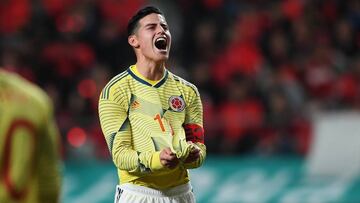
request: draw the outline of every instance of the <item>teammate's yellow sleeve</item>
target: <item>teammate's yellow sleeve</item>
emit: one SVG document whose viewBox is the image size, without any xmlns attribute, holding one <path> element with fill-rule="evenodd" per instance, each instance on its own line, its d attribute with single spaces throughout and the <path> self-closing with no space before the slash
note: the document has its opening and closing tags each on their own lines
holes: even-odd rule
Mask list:
<svg viewBox="0 0 360 203">
<path fill-rule="evenodd" d="M 186 109 L 186 114 L 185 118 L 184 127 L 186 134 L 186 140 L 189 141 L 193 142 L 200 150 L 200 158 L 195 161 L 191 163 L 185 163 L 184 166 L 185 168 L 190 169 L 200 167 L 203 163 L 206 157 L 206 147 L 204 143 L 204 139 L 203 118 L 203 109 L 201 100 L 200 95 L 197 90 L 196 87 L 193 86 L 191 91 L 189 91 L 190 104 L 189 105 Z"/>
<path fill-rule="evenodd" d="M 41 147 L 39 150 L 41 150 L 38 167 L 39 175 L 39 203 L 55 202 L 54 203 L 60 202 L 60 191 L 61 183 L 59 162 L 60 158 L 60 135 L 53 116 L 52 106 L 50 102 L 49 102 L 47 114 L 44 123 L 44 125 L 41 130 L 42 131 L 40 135 L 42 139 L 39 139 Z"/>
<path fill-rule="evenodd" d="M 146 173 L 159 171 L 167 169 L 160 163 L 160 152 L 138 152 L 133 149 L 131 128 L 128 117 L 128 102 L 124 95 L 119 97 L 115 100 L 112 92 L 110 92 L 109 98 L 100 98 L 99 103 L 99 114 L 101 126 L 114 163 L 119 170 L 124 170 L 130 173 Z"/>
</svg>

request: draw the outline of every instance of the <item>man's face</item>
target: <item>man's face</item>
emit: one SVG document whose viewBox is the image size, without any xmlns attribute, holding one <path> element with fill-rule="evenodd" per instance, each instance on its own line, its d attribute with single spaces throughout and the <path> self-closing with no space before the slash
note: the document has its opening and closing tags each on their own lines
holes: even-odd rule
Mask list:
<svg viewBox="0 0 360 203">
<path fill-rule="evenodd" d="M 147 58 L 156 61 L 163 61 L 168 60 L 171 43 L 171 35 L 166 21 L 164 17 L 159 14 L 153 13 L 146 16 L 139 21 L 137 30 L 135 32 L 135 36 L 138 43 L 138 49 L 141 53 L 143 55 Z"/>
</svg>

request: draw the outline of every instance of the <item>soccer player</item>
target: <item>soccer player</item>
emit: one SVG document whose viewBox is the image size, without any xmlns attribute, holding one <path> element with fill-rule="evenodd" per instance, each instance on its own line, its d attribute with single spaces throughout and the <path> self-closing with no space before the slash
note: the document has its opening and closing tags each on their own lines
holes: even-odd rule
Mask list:
<svg viewBox="0 0 360 203">
<path fill-rule="evenodd" d="M 189 203 L 196 201 L 189 181 L 188 169 L 196 168 L 202 165 L 206 155 L 206 148 L 204 144 L 204 131 L 202 125 L 203 116 L 201 100 L 196 87 L 188 82 L 167 70 L 165 64 L 168 58 L 171 45 L 171 35 L 165 18 L 161 11 L 154 7 L 145 7 L 137 12 L 130 20 L 128 24 L 128 42 L 134 50 L 137 60 L 135 65 L 131 65 L 127 70 L 117 75 L 104 87 L 99 100 L 99 113 L 102 129 L 114 163 L 117 168 L 120 181 L 116 189 L 115 202 L 146 202 L 177 203 L 184 202 Z"/>
<path fill-rule="evenodd" d="M 0 69 L 0 203 L 55 203 L 59 202 L 60 187 L 59 152 L 59 135 L 53 119 L 52 110 L 52 105 L 47 95 L 37 87 L 14 73 L 5 72 Z"/>
</svg>

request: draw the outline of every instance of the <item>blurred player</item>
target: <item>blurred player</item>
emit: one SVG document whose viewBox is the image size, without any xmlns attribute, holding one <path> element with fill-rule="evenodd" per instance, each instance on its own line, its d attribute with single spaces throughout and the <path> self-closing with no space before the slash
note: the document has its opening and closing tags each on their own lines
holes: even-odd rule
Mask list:
<svg viewBox="0 0 360 203">
<path fill-rule="evenodd" d="M 115 197 L 115 202 L 146 202 L 173 203 L 183 202 L 190 203 L 196 201 L 189 180 L 188 169 L 196 168 L 202 165 L 206 155 L 206 148 L 204 144 L 204 131 L 202 125 L 203 110 L 199 94 L 195 86 L 168 71 L 165 66 L 169 54 L 171 43 L 171 35 L 164 16 L 156 7 L 145 7 L 133 16 L 128 25 L 128 41 L 134 50 L 137 60 L 136 64 L 131 66 L 125 71 L 114 77 L 104 88 L 100 96 L 99 107 L 99 113 L 102 129 L 115 165 L 117 166 L 120 183 L 117 187 Z"/>
<path fill-rule="evenodd" d="M 0 203 L 59 203 L 60 185 L 59 160 L 59 137 L 57 129 L 53 119 L 52 106 L 50 100 L 44 92 L 34 85 L 15 74 L 0 70 Z"/>
</svg>

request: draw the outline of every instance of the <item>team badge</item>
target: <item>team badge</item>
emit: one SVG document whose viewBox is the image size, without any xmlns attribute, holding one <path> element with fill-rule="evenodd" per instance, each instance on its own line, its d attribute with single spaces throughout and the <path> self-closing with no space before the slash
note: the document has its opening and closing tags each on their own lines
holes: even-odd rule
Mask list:
<svg viewBox="0 0 360 203">
<path fill-rule="evenodd" d="M 170 108 L 174 111 L 179 112 L 183 111 L 185 107 L 185 103 L 184 99 L 180 96 L 171 96 L 169 99 L 169 104 Z"/>
</svg>

